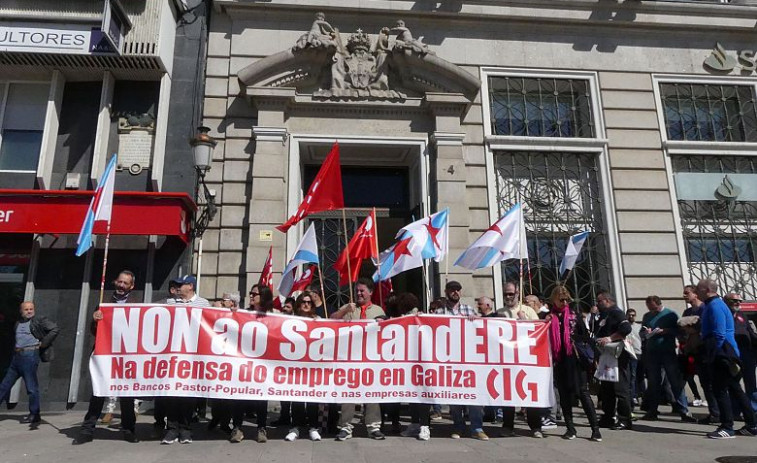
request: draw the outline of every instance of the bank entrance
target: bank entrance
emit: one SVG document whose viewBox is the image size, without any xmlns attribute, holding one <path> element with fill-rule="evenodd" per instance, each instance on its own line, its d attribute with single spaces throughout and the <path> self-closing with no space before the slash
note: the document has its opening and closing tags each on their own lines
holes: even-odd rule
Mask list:
<svg viewBox="0 0 757 463">
<path fill-rule="evenodd" d="M 339 140 L 347 225 L 345 234 L 341 211 L 331 211 L 311 215 L 306 226 L 311 222 L 315 224 L 324 280 L 324 287 L 328 308 L 333 309 L 349 301 L 349 286 L 339 286 L 339 276 L 333 266 L 340 254 L 355 232 L 374 207 L 376 211 L 379 246 L 381 252 L 393 244 L 398 230 L 409 223 L 426 215 L 428 206 L 426 188 L 425 145 L 421 141 L 374 144 L 358 141 L 351 142 Z M 306 193 L 332 145 L 328 142 L 304 142 L 299 144 L 301 183 L 301 191 Z M 392 278 L 394 292 L 411 292 L 424 301 L 427 287 L 423 270 L 419 268 L 402 273 Z M 376 267 L 366 259 L 361 267 L 360 276 L 371 278 Z M 374 302 L 380 302 L 377 288 L 374 294 Z"/>
</svg>

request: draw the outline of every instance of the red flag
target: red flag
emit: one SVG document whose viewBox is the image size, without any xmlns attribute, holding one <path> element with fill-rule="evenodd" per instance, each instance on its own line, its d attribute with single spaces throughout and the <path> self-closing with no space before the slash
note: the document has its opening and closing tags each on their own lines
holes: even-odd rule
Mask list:
<svg viewBox="0 0 757 463">
<path fill-rule="evenodd" d="M 374 211 L 372 211 L 355 233 L 347 246 L 340 255 L 333 267 L 340 275 L 340 285 L 346 285 L 350 281 L 356 281 L 358 277 L 363 258 L 364 259 L 373 257 L 378 258 L 378 250 L 376 234 L 376 224 Z M 349 275 L 347 261 L 349 255 L 349 264 L 351 275 Z"/>
<path fill-rule="evenodd" d="M 283 224 L 276 227 L 279 231 L 286 233 L 288 229 L 297 223 L 309 214 L 317 212 L 344 208 L 344 200 L 340 165 L 338 144 L 335 143 L 320 169 L 303 201 L 300 205 L 296 213 Z"/>
<path fill-rule="evenodd" d="M 272 245 L 269 250 L 269 253 L 262 270 L 258 284 L 262 286 L 268 286 L 273 292 L 272 267 Z"/>
<path fill-rule="evenodd" d="M 302 291 L 308 288 L 310 285 L 317 268 L 317 265 L 310 265 L 303 273 L 301 277 L 295 281 L 292 287 L 290 294 L 296 291 Z"/>
<path fill-rule="evenodd" d="M 382 308 L 387 311 L 386 302 L 393 291 L 393 287 L 391 278 L 388 279 L 378 282 L 375 289 L 374 293 L 377 293 L 382 300 L 383 304 L 382 303 Z"/>
</svg>

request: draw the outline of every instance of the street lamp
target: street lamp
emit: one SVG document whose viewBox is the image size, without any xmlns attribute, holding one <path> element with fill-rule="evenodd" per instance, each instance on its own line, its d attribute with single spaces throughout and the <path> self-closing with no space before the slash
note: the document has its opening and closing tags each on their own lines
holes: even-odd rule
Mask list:
<svg viewBox="0 0 757 463">
<path fill-rule="evenodd" d="M 204 199 L 205 207 L 195 221 L 193 235 L 197 237 L 201 237 L 209 224 L 213 219 L 217 211 L 217 207 L 215 203 L 215 197 L 209 190 L 205 181 L 205 175 L 211 168 L 213 151 L 218 142 L 209 134 L 210 128 L 203 126 L 197 127 L 197 134 L 189 141 L 192 148 L 194 160 L 194 167 L 198 174 L 198 182 L 196 188 L 196 194 L 198 201 L 198 206 L 201 198 L 200 191 L 202 186 L 202 199 Z"/>
</svg>

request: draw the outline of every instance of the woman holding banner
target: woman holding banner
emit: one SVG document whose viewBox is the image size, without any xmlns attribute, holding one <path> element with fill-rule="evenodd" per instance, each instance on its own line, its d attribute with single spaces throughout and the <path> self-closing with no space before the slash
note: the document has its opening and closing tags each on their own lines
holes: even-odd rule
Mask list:
<svg viewBox="0 0 757 463">
<path fill-rule="evenodd" d="M 562 438 L 569 440 L 575 439 L 577 433 L 574 425 L 572 408 L 577 395 L 589 421 L 592 431 L 591 440 L 598 442 L 602 440 L 595 408 L 589 393 L 588 384 L 588 370 L 593 360 L 593 347 L 590 343 L 590 337 L 587 329 L 581 318 L 569 304 L 573 299 L 565 286 L 559 285 L 553 289 L 550 299 L 551 307 L 547 319 L 550 324 L 549 332 L 554 364 L 554 373 L 559 395 L 560 403 L 567 429 Z"/>
<path fill-rule="evenodd" d="M 285 438 L 286 441 L 294 441 L 298 439 L 300 434 L 299 428 L 308 428 L 308 432 L 309 438 L 313 441 L 320 441 L 321 437 L 319 431 L 318 414 L 319 404 L 311 402 L 291 402 L 292 426 Z M 297 297 L 294 307 L 294 315 L 301 317 L 313 319 L 321 318 L 315 313 L 314 299 L 311 292 L 306 290 Z"/>
<path fill-rule="evenodd" d="M 261 284 L 256 284 L 251 287 L 249 294 L 250 298 L 250 306 L 248 310 L 258 312 L 264 314 L 273 310 L 273 294 L 270 288 Z M 257 442 L 262 443 L 267 442 L 267 423 L 268 401 L 264 400 L 251 401 L 255 411 L 258 432 L 257 437 Z M 232 414 L 233 428 L 230 441 L 234 443 L 242 442 L 244 436 L 241 429 L 244 419 L 246 406 L 248 402 L 243 401 L 239 401 Z"/>
</svg>

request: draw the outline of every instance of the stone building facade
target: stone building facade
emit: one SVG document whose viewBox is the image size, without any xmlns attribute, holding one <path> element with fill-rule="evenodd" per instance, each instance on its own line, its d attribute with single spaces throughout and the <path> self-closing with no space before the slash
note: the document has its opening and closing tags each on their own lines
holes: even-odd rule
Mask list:
<svg viewBox="0 0 757 463">
<path fill-rule="evenodd" d="M 272 245 L 275 269 L 282 270 L 304 229 L 299 226 L 285 235 L 273 229 L 296 210 L 320 162 L 336 140 L 340 144 L 350 224 L 354 228 L 372 205 L 378 207 L 382 244 L 388 245 L 401 225 L 446 207 L 450 207 L 450 259 L 394 283 L 402 289 L 434 296 L 447 278 L 462 281 L 466 298 L 489 294 L 501 306 L 503 280 L 523 277 L 525 290 L 546 295 L 561 277 L 556 273 L 569 235 L 588 229 L 590 241 L 567 282 L 583 306 L 589 306 L 600 287 L 616 292 L 621 305 L 642 309 L 645 296 L 656 293 L 671 306 L 682 310 L 681 287 L 706 275 L 718 278 L 724 288 L 742 291 L 748 299 L 755 299 L 755 228 L 757 161 L 753 35 L 757 9 L 748 5 L 711 2 L 603 2 L 588 0 L 553 2 L 416 2 L 335 0 L 327 4 L 284 0 L 262 3 L 233 0 L 216 0 L 210 23 L 203 121 L 219 141 L 207 180 L 216 191 L 222 210 L 203 237 L 202 294 L 246 289 L 255 282 Z M 530 259 L 522 270 L 514 262 L 473 272 L 451 265 L 463 250 L 518 200 L 524 203 Z M 323 262 L 332 262 L 343 243 L 338 216 L 316 215 Z M 333 303 L 345 292 L 332 285 Z"/>
</svg>

